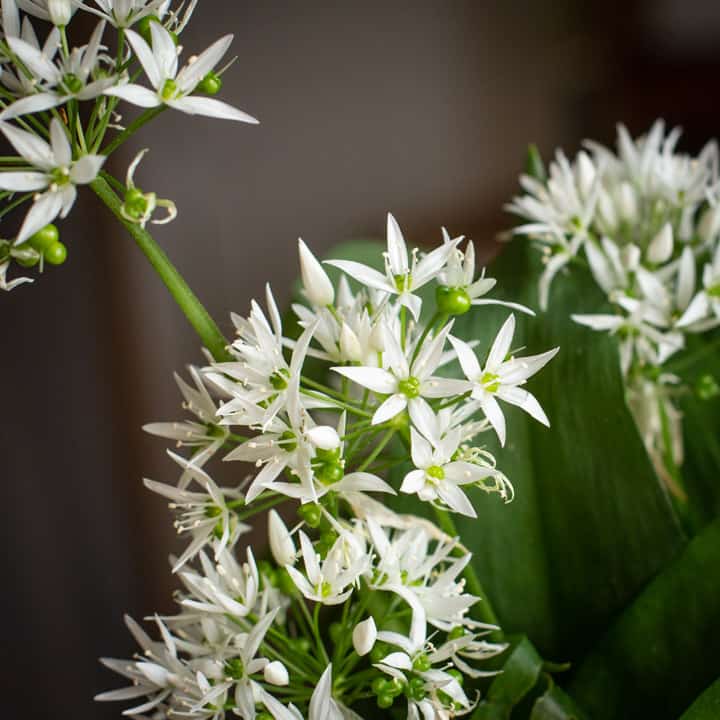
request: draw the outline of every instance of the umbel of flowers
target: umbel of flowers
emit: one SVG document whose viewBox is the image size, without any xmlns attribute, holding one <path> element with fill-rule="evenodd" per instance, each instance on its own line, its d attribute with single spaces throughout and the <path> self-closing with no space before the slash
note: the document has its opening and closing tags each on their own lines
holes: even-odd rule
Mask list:
<svg viewBox="0 0 720 720">
<path fill-rule="evenodd" d="M 678 152 L 679 128 L 666 134 L 663 122 L 658 120 L 647 134 L 634 141 L 624 126 L 619 125 L 616 151 L 589 140 L 572 161 L 558 150 L 546 176 L 540 162 L 535 164 L 537 172 L 520 177 L 524 193 L 507 206 L 510 211 L 527 221 L 513 231 L 531 238 L 541 249 L 546 267 L 540 281 L 540 305 L 547 308 L 551 283 L 560 272 L 585 263 L 608 300 L 611 311 L 600 314 L 573 314 L 574 320 L 593 329 L 614 334 L 619 340 L 621 369 L 626 380 L 628 400 L 649 453 L 661 477 L 678 497 L 684 497 L 678 472 L 683 460 L 682 417 L 675 398 L 684 390 L 669 361 L 686 347 L 690 335 L 710 332 L 720 325 L 720 184 L 718 180 L 718 149 L 715 142 L 708 143 L 697 157 Z"/>
<path fill-rule="evenodd" d="M 177 378 L 189 419 L 148 425 L 145 429 L 188 449 L 185 457 L 169 453 L 181 470 L 177 485 L 146 480 L 147 487 L 169 499 L 185 549 L 172 565 L 183 585 L 178 615 L 155 619 L 160 639 L 152 640 L 131 619 L 127 622 L 142 651 L 136 660 L 103 660 L 133 684 L 98 696 L 103 700 L 139 700 L 126 714 L 145 717 L 328 719 L 377 717 L 386 709 L 405 709 L 409 718 L 450 718 L 468 713 L 478 701 L 474 680 L 486 673 L 481 662 L 506 648 L 489 635 L 498 629 L 478 612 L 484 600 L 468 590 L 464 576 L 471 558 L 459 539 L 428 520 L 390 510 L 386 498 L 401 493 L 415 495 L 435 508 L 440 519 L 454 513 L 477 516 L 466 490 L 473 487 L 511 499 L 512 487 L 480 440 L 484 432 L 495 432 L 502 443 L 506 435 L 503 404 L 516 405 L 547 425 L 542 408 L 523 386 L 557 351 L 515 358 L 512 352 L 514 317 L 511 313 L 488 349 L 471 345 L 452 335 L 453 317 L 494 301 L 485 297 L 495 282 L 483 276 L 476 280 L 472 243 L 445 234 L 441 245 L 428 253 L 409 252 L 395 218 L 388 216 L 384 271 L 341 259 L 326 262 L 343 271 L 336 284 L 302 241 L 298 244 L 305 303 L 292 306 L 300 334 L 289 332 L 268 286 L 264 306 L 253 301 L 249 317 L 232 316 L 237 332 L 228 361 L 190 369 L 191 383 Z M 270 558 L 261 562 L 243 542 L 252 517 L 268 512 Z M 237 465 L 242 480 L 235 487 L 218 487 L 208 469 L 216 455 Z M 434 307 L 425 307 L 417 291 L 432 283 L 436 287 Z M 272 508 L 290 502 L 287 522 Z"/>
</svg>

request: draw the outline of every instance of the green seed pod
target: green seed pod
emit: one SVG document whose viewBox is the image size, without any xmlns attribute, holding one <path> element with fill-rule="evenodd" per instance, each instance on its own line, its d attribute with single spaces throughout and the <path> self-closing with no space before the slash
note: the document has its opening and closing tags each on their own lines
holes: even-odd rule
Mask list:
<svg viewBox="0 0 720 720">
<path fill-rule="evenodd" d="M 48 224 L 33 235 L 28 241 L 30 245 L 41 253 L 43 253 L 50 246 L 59 241 L 59 229 L 53 224 Z"/>
<path fill-rule="evenodd" d="M 61 265 L 67 260 L 67 248 L 62 242 L 56 242 L 45 249 L 43 254 L 46 262 L 56 266 Z"/>
</svg>

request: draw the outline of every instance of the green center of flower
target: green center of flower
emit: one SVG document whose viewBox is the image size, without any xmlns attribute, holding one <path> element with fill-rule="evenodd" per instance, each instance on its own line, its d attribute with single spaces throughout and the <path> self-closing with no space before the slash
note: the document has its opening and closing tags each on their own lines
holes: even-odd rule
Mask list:
<svg viewBox="0 0 720 720">
<path fill-rule="evenodd" d="M 68 168 L 63 167 L 54 169 L 50 172 L 50 176 L 52 183 L 59 186 L 68 184 L 70 181 L 70 176 Z"/>
<path fill-rule="evenodd" d="M 420 382 L 418 378 L 412 376 L 399 381 L 398 386 L 398 391 L 410 399 L 418 397 L 420 394 Z"/>
<path fill-rule="evenodd" d="M 242 679 L 244 676 L 244 665 L 241 658 L 231 658 L 225 661 L 224 670 L 227 677 L 238 680 Z"/>
<path fill-rule="evenodd" d="M 436 289 L 436 301 L 439 312 L 449 315 L 461 315 L 469 311 L 472 306 L 472 302 L 470 297 L 464 288 L 453 288 L 446 286 L 438 286 Z"/>
<path fill-rule="evenodd" d="M 445 477 L 445 472 L 443 468 L 437 465 L 434 465 L 427 468 L 426 471 L 427 476 L 435 480 L 443 480 Z"/>
<path fill-rule="evenodd" d="M 289 430 L 285 430 L 280 436 L 278 440 L 278 445 L 280 445 L 285 451 L 290 452 L 294 451 L 297 447 L 297 439 L 294 433 Z"/>
<path fill-rule="evenodd" d="M 179 94 L 179 90 L 176 82 L 172 79 L 167 79 L 163 85 L 160 95 L 163 101 L 168 101 L 177 98 Z"/>
<path fill-rule="evenodd" d="M 416 656 L 413 661 L 413 669 L 417 672 L 427 672 L 431 668 L 432 664 L 429 658 L 426 654 L 423 653 Z"/>
<path fill-rule="evenodd" d="M 289 373 L 287 370 L 283 368 L 275 372 L 269 377 L 269 381 L 271 385 L 274 389 L 278 391 L 284 390 L 288 387 Z"/>
<path fill-rule="evenodd" d="M 319 587 L 319 594 L 324 598 L 328 598 L 332 593 L 332 588 L 331 584 L 327 581 L 323 581 Z"/>
<path fill-rule="evenodd" d="M 412 281 L 412 277 L 410 273 L 405 274 L 400 274 L 393 277 L 398 292 L 402 293 L 408 291 L 411 287 Z"/>
<path fill-rule="evenodd" d="M 488 372 L 484 372 L 480 379 L 480 383 L 487 392 L 493 393 L 497 392 L 500 386 L 499 376 L 496 374 Z"/>
<path fill-rule="evenodd" d="M 720 282 L 707 288 L 706 292 L 709 297 L 716 298 L 720 298 Z"/>
<path fill-rule="evenodd" d="M 76 75 L 71 73 L 67 73 L 62 79 L 62 83 L 69 93 L 75 94 L 81 91 L 83 87 L 83 83 L 81 79 Z"/>
</svg>

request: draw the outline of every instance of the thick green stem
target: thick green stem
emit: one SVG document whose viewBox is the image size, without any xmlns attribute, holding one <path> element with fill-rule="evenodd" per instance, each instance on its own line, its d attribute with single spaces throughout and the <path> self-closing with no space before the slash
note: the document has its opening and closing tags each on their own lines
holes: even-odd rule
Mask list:
<svg viewBox="0 0 720 720">
<path fill-rule="evenodd" d="M 121 212 L 122 202 L 103 178 L 98 177 L 91 184 L 92 189 L 128 231 L 170 292 L 172 296 L 189 321 L 208 350 L 216 361 L 233 360 L 227 348 L 227 341 L 209 314 L 164 252 L 148 232 L 138 225 L 127 220 Z"/>
</svg>

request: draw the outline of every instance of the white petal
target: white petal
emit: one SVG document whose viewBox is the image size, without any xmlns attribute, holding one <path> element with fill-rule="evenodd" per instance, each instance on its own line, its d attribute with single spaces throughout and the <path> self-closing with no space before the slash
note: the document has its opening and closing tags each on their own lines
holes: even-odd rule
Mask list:
<svg viewBox="0 0 720 720">
<path fill-rule="evenodd" d="M 413 428 L 411 428 L 411 455 L 413 463 L 417 468 L 428 468 L 432 463 L 432 448 L 429 442 Z"/>
<path fill-rule="evenodd" d="M 647 252 L 647 259 L 654 264 L 661 264 L 667 262 L 672 256 L 674 243 L 672 226 L 670 222 L 666 222 L 650 243 Z"/>
<path fill-rule="evenodd" d="M 320 263 L 302 240 L 298 239 L 298 245 L 302 280 L 305 293 L 311 303 L 317 307 L 324 307 L 334 302 L 334 288 L 327 274 Z"/>
<path fill-rule="evenodd" d="M 8 37 L 7 41 L 14 54 L 16 54 L 33 76 L 43 80 L 51 86 L 57 85 L 60 81 L 62 76 L 60 70 L 38 49 L 21 39 L 16 37 Z"/>
<path fill-rule="evenodd" d="M 377 629 L 372 615 L 365 620 L 357 624 L 353 630 L 352 637 L 353 646 L 357 654 L 362 657 L 368 654 L 374 646 L 377 638 Z"/>
<path fill-rule="evenodd" d="M 258 124 L 258 120 L 246 113 L 222 101 L 212 98 L 192 96 L 188 96 L 179 99 L 168 101 L 167 105 L 188 114 L 205 116 L 214 118 L 231 120 L 253 124 Z"/>
<path fill-rule="evenodd" d="M 400 228 L 392 214 L 388 213 L 387 218 L 387 237 L 388 259 L 391 271 L 393 275 L 403 275 L 407 274 L 409 270 L 408 263 L 408 256 L 406 244 Z"/>
<path fill-rule="evenodd" d="M 488 420 L 496 432 L 501 445 L 504 446 L 506 437 L 506 427 L 504 415 L 499 405 L 493 396 L 487 394 L 481 401 L 482 408 Z"/>
<path fill-rule="evenodd" d="M 425 485 L 425 471 L 421 469 L 417 469 L 407 473 L 400 487 L 400 491 L 407 494 L 414 494 L 420 491 Z"/>
<path fill-rule="evenodd" d="M 511 388 L 505 388 L 501 387 L 497 392 L 497 396 L 507 402 L 519 407 L 538 421 L 547 426 L 550 425 L 548 418 L 535 397 L 527 391 L 517 387 Z"/>
<path fill-rule="evenodd" d="M 686 246 L 683 251 L 681 256 L 678 270 L 677 289 L 676 293 L 677 299 L 677 305 L 680 310 L 685 310 L 688 306 L 695 290 L 696 278 L 696 270 L 694 253 L 690 247 Z"/>
<path fill-rule="evenodd" d="M 473 505 L 463 491 L 455 485 L 449 482 L 440 482 L 436 488 L 436 492 L 445 503 L 454 511 L 469 517 L 475 518 L 477 515 Z"/>
<path fill-rule="evenodd" d="M 486 369 L 492 372 L 503 363 L 510 349 L 515 329 L 515 316 L 511 314 L 507 319 L 496 336 L 489 353 L 486 365 Z"/>
<path fill-rule="evenodd" d="M 49 183 L 48 177 L 43 173 L 28 171 L 20 171 L 16 172 L 4 172 L 0 173 L 0 189 L 14 191 L 27 192 L 41 190 L 47 187 Z"/>
<path fill-rule="evenodd" d="M 72 161 L 72 150 L 64 127 L 57 118 L 53 118 L 50 125 L 50 142 L 56 166 L 61 167 L 68 167 Z"/>
<path fill-rule="evenodd" d="M 52 222 L 60 213 L 62 209 L 63 201 L 62 194 L 55 192 L 46 192 L 37 199 L 33 204 L 25 219 L 17 237 L 16 244 L 22 243 L 48 224 Z"/>
<path fill-rule="evenodd" d="M 55 168 L 55 160 L 50 147 L 45 141 L 33 134 L 5 123 L 1 123 L 0 128 L 8 140 L 18 153 L 32 165 L 44 170 L 50 170 Z"/>
<path fill-rule="evenodd" d="M 477 380 L 482 372 L 476 356 L 471 347 L 466 343 L 450 334 L 449 339 L 457 354 L 459 362 L 466 377 L 473 382 Z"/>
<path fill-rule="evenodd" d="M 372 419 L 372 425 L 380 424 L 396 416 L 406 408 L 407 404 L 407 396 L 400 394 L 396 394 L 390 396 L 376 411 Z"/>
<path fill-rule="evenodd" d="M 13 103 L 0 113 L 0 122 L 28 114 L 44 111 L 57 106 L 63 103 L 65 98 L 57 93 L 49 92 L 45 92 L 27 96 Z"/>
<path fill-rule="evenodd" d="M 125 33 L 135 54 L 143 67 L 147 76 L 154 88 L 160 90 L 162 84 L 166 78 L 162 77 L 159 67 L 152 50 L 145 40 L 133 30 L 127 29 Z M 151 23 L 152 26 L 157 23 Z"/>
<path fill-rule="evenodd" d="M 116 85 L 104 91 L 105 95 L 117 97 L 136 106 L 147 108 L 156 107 L 160 106 L 162 103 L 156 92 L 142 86 L 130 83 L 123 85 Z"/>
<path fill-rule="evenodd" d="M 170 34 L 160 22 L 151 22 L 150 26 L 152 45 L 152 51 L 161 79 L 175 78 L 177 73 L 178 57 L 178 48 Z"/>
<path fill-rule="evenodd" d="M 351 278 L 362 284 L 375 289 L 387 292 L 396 293 L 398 289 L 391 285 L 385 275 L 370 267 L 354 261 L 334 260 L 326 260 L 326 264 L 339 268 Z"/>
<path fill-rule="evenodd" d="M 606 330 L 616 330 L 622 326 L 625 322 L 624 317 L 613 315 L 599 314 L 591 315 L 573 314 L 571 317 L 573 321 L 599 331 Z"/>
<path fill-rule="evenodd" d="M 380 368 L 367 367 L 343 366 L 338 366 L 330 368 L 334 371 L 348 378 L 354 382 L 377 393 L 384 394 L 389 394 L 393 393 L 397 390 L 398 382 L 396 377 L 391 373 Z"/>
<path fill-rule="evenodd" d="M 87 184 L 91 182 L 96 178 L 106 159 L 106 156 L 96 155 L 87 155 L 78 159 L 74 164 L 71 170 L 70 177 L 74 184 Z"/>
</svg>

